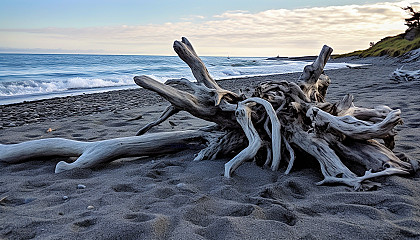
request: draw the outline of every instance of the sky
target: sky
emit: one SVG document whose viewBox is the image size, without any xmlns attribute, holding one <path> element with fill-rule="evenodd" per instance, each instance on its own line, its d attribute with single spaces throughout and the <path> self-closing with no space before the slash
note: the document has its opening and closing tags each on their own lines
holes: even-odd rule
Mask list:
<svg viewBox="0 0 420 240">
<path fill-rule="evenodd" d="M 191 41 L 200 56 L 294 56 L 317 55 L 324 44 L 331 46 L 335 53 L 343 53 L 368 48 L 370 42 L 376 42 L 385 37 L 405 32 L 404 18 L 410 17 L 401 7 L 412 6 L 420 12 L 420 0 L 407 1 L 395 0 L 382 1 L 368 0 L 294 0 L 226 0 L 220 1 L 178 0 L 23 0 L 0 0 L 0 52 L 31 53 L 121 54 L 150 55 L 175 55 L 172 46 L 173 41 L 185 36 Z"/>
</svg>

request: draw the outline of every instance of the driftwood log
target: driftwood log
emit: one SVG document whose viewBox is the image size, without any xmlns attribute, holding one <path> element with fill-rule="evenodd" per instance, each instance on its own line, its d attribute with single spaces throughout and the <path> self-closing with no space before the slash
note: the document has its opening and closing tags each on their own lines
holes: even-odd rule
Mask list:
<svg viewBox="0 0 420 240">
<path fill-rule="evenodd" d="M 82 142 L 56 138 L 30 141 L 17 144 L 0 145 L 0 161 L 14 163 L 38 157 L 61 156 L 67 157 L 74 156 L 79 157 L 76 161 L 69 163 L 62 161 L 57 164 L 55 173 L 75 168 L 85 168 L 123 157 L 146 156 L 179 151 L 201 142 L 206 142 L 206 147 L 196 154 L 195 161 L 216 159 L 218 156 L 235 155 L 225 166 L 224 175 L 228 178 L 245 161 L 256 159 L 264 159 L 257 163 L 275 171 L 284 167 L 286 175 L 292 170 L 295 162 L 306 163 L 308 158 L 297 158 L 297 153 L 304 152 L 318 160 L 324 179 L 317 184 L 345 184 L 357 190 L 370 188 L 373 184 L 366 180 L 381 176 L 395 174 L 408 174 L 417 170 L 417 162 L 398 158 L 392 151 L 394 146 L 395 126 L 402 123 L 399 110 L 393 110 L 385 106 L 368 109 L 354 106 L 352 95 L 347 95 L 340 102 L 330 103 L 325 100 L 330 80 L 322 71 L 332 52 L 332 48 L 324 45 L 318 57 L 312 64 L 305 67 L 300 77 L 296 82 L 280 81 L 263 82 L 258 85 L 250 97 L 221 88 L 211 76 L 191 44 L 185 37 L 181 41 L 174 41 L 174 50 L 183 61 L 190 67 L 197 82 L 191 82 L 185 79 L 170 80 L 163 84 L 147 76 L 137 76 L 133 78 L 137 85 L 155 92 L 171 103 L 157 120 L 148 124 L 138 131 L 137 136 L 94 142 Z M 215 125 L 204 129 L 196 130 L 146 134 L 152 127 L 161 123 L 180 111 L 186 111 L 196 117 L 215 123 Z M 186 91 L 176 89 L 180 84 L 190 90 Z M 364 169 L 361 173 L 360 166 Z"/>
<path fill-rule="evenodd" d="M 402 69 L 403 67 L 399 68 L 397 68 L 394 72 L 390 74 L 390 78 L 393 80 L 398 81 L 398 82 L 403 80 L 406 81 L 420 81 L 420 70 L 413 71 L 405 70 Z"/>
</svg>

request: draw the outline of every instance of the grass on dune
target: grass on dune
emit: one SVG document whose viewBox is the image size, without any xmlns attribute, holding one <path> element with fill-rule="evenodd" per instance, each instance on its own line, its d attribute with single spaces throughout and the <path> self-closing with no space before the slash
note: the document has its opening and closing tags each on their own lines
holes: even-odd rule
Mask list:
<svg viewBox="0 0 420 240">
<path fill-rule="evenodd" d="M 418 34 L 413 41 L 409 41 L 404 38 L 404 34 L 400 34 L 392 37 L 387 37 L 381 40 L 377 43 L 371 47 L 365 50 L 360 50 L 345 54 L 335 55 L 334 58 L 345 57 L 357 56 L 362 57 L 375 57 L 387 55 L 389 56 L 396 57 L 400 56 L 412 50 L 420 48 L 420 34 Z"/>
</svg>

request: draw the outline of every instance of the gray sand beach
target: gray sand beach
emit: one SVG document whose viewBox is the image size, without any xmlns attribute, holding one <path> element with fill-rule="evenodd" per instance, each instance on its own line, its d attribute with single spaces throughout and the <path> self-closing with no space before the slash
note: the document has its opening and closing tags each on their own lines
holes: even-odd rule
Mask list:
<svg viewBox="0 0 420 240">
<path fill-rule="evenodd" d="M 347 186 L 318 186 L 314 183 L 323 179 L 318 163 L 296 165 L 288 176 L 284 174 L 285 167 L 276 172 L 259 167 L 250 161 L 241 165 L 230 180 L 223 177 L 224 166 L 228 158 L 209 161 L 193 162 L 194 156 L 199 150 L 187 150 L 175 154 L 152 157 L 122 159 L 90 169 L 75 169 L 58 174 L 54 173 L 55 164 L 63 158 L 39 159 L 17 164 L 0 163 L 0 239 L 234 239 L 420 239 L 420 172 L 410 176 L 391 176 L 374 179 L 382 185 L 374 191 L 358 192 Z M 59 137 L 85 141 L 94 141 L 120 137 L 133 136 L 141 127 L 158 117 L 169 103 L 154 93 L 141 88 L 51 99 L 0 106 L 0 144 L 9 144 L 42 138 Z M 355 106 L 370 107 L 386 105 L 394 109 L 401 108 L 404 124 L 397 127 L 398 132 L 395 151 L 404 153 L 411 159 L 420 160 L 420 126 L 419 81 L 397 83 L 389 79 L 389 74 L 402 65 L 393 59 L 345 59 L 355 63 L 370 63 L 361 69 L 341 69 L 324 71 L 332 80 L 326 100 L 334 103 L 349 93 L 355 95 Z M 210 123 L 181 112 L 150 131 L 157 132 L 200 128 Z M 300 73 L 223 80 L 218 83 L 223 87 L 235 91 L 252 87 L 260 82 L 270 80 L 296 80 Z M 418 63 L 406 64 L 405 69 L 418 68 Z"/>
</svg>

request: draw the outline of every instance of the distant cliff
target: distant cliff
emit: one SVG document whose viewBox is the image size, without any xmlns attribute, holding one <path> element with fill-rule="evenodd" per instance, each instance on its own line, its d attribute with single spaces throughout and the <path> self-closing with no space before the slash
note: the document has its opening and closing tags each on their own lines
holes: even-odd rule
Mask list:
<svg viewBox="0 0 420 240">
<path fill-rule="evenodd" d="M 333 58 L 356 56 L 363 57 L 382 56 L 386 55 L 394 57 L 398 57 L 410 51 L 420 48 L 420 28 L 410 28 L 404 33 L 392 37 L 388 37 L 384 38 L 369 48 L 365 50 L 360 50 L 349 53 L 337 55 L 334 55 Z"/>
</svg>

